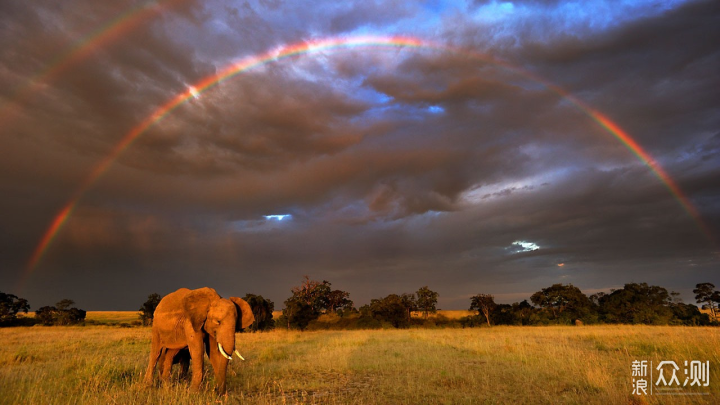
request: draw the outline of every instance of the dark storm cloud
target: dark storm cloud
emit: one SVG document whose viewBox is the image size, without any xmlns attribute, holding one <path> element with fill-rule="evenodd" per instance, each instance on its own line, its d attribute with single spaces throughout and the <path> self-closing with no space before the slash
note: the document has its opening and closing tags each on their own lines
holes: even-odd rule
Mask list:
<svg viewBox="0 0 720 405">
<path fill-rule="evenodd" d="M 309 82 L 293 81 L 281 74 L 258 75 L 252 73 L 233 82 L 221 85 L 220 89 L 210 91 L 197 100 L 191 100 L 183 107 L 181 113 L 170 117 L 152 129 L 138 141 L 138 147 L 123 161 L 161 172 L 182 172 L 192 175 L 235 174 L 242 170 L 257 171 L 277 170 L 316 155 L 335 154 L 361 141 L 362 132 L 348 121 L 366 108 L 363 104 L 344 95 L 330 91 L 323 85 Z M 159 158 L 148 159 L 159 154 Z"/>
<path fill-rule="evenodd" d="M 674 134 L 682 131 L 684 136 L 691 136 L 702 131 L 700 127 L 707 124 L 704 120 L 713 119 L 716 126 L 718 118 L 712 111 L 720 100 L 720 96 L 714 89 L 720 85 L 720 80 L 714 72 L 720 64 L 720 55 L 714 42 L 708 39 L 719 36 L 720 4 L 710 1 L 693 2 L 663 14 L 634 22 L 607 33 L 582 38 L 566 36 L 550 43 L 535 42 L 530 39 L 519 51 L 519 58 L 553 77 L 562 77 L 571 91 L 591 95 L 593 104 L 612 114 L 621 123 L 627 122 L 627 128 L 654 148 L 664 147 L 677 148 L 680 143 Z M 647 137 L 648 133 L 660 136 Z"/>
<path fill-rule="evenodd" d="M 495 293 L 502 301 L 519 300 L 550 284 L 571 282 L 588 292 L 616 287 L 630 281 L 655 283 L 687 294 L 696 282 L 713 281 L 717 250 L 649 168 L 579 108 L 533 80 L 486 61 L 435 50 L 341 50 L 294 56 L 239 74 L 187 101 L 148 129 L 85 194 L 37 268 L 30 273 L 24 267 L 50 221 L 92 169 L 128 131 L 172 97 L 239 58 L 300 40 L 351 32 L 367 34 L 432 32 L 422 36 L 498 56 L 558 84 L 616 121 L 652 153 L 696 205 L 709 229 L 720 230 L 718 187 L 718 75 L 719 55 L 713 41 L 720 23 L 717 4 L 693 1 L 656 12 L 639 5 L 637 17 L 568 32 L 578 21 L 563 11 L 563 1 L 524 1 L 525 15 L 495 2 L 432 8 L 401 2 L 318 3 L 315 7 L 271 1 L 232 3 L 184 3 L 107 44 L 48 83 L 20 107 L 2 130 L 0 201 L 1 290 L 27 297 L 35 308 L 69 296 L 86 309 L 134 309 L 151 292 L 167 293 L 179 287 L 214 286 L 223 294 L 260 293 L 280 304 L 305 273 L 349 291 L 357 305 L 391 293 L 411 292 L 425 284 L 440 292 L 442 308 L 466 308 L 468 297 L 479 292 Z M 71 4 L 9 2 L 0 18 L 0 94 L 6 101 L 19 83 L 73 41 L 72 32 L 87 32 L 123 7 L 87 2 Z M 478 16 L 465 11 L 486 7 L 506 7 Z M 28 275 L 22 292 L 5 285 L 16 285 L 24 271 Z M 537 250 L 519 249 L 519 242 L 537 244 Z M 274 214 L 293 215 L 282 221 L 263 217 Z"/>
</svg>

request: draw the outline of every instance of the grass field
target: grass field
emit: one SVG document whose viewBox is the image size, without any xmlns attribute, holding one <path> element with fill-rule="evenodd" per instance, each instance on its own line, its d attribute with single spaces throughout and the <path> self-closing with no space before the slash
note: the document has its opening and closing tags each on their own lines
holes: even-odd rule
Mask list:
<svg viewBox="0 0 720 405">
<path fill-rule="evenodd" d="M 53 404 L 78 403 L 101 404 L 294 403 L 417 404 L 426 403 L 475 404 L 590 403 L 594 404 L 665 403 L 691 404 L 720 403 L 720 329 L 653 326 L 606 326 L 576 327 L 502 327 L 467 329 L 418 329 L 396 330 L 295 332 L 280 331 L 236 335 L 238 348 L 248 361 L 233 360 L 228 375 L 229 395 L 218 398 L 213 394 L 214 381 L 207 360 L 204 392 L 197 394 L 188 393 L 189 382 L 178 380 L 176 374 L 169 385 L 145 389 L 142 379 L 150 345 L 150 329 L 100 326 L 72 327 L 21 327 L 0 329 L 0 404 Z M 710 386 L 696 392 L 710 395 L 637 397 L 632 395 L 631 365 L 633 360 L 672 360 L 681 365 L 686 360 L 710 360 Z"/>
<path fill-rule="evenodd" d="M 117 325 L 124 324 L 131 325 L 139 320 L 140 311 L 87 311 L 86 316 L 86 321 L 88 324 L 109 325 Z M 35 312 L 28 312 L 27 314 L 23 313 L 19 313 L 18 316 L 23 317 L 35 317 Z"/>
<path fill-rule="evenodd" d="M 457 319 L 468 316 L 476 315 L 478 313 L 476 311 L 454 310 L 439 310 L 434 314 L 429 314 L 430 319 L 438 317 L 440 315 L 445 317 L 449 319 Z M 273 318 L 278 319 L 282 315 L 282 311 L 273 311 Z M 412 315 L 413 317 L 418 318 L 422 317 L 422 312 L 413 312 Z"/>
</svg>

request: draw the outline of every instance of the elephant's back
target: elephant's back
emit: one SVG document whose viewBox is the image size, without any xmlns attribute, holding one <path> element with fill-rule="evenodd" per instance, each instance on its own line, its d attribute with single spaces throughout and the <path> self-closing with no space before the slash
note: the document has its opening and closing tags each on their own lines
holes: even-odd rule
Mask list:
<svg viewBox="0 0 720 405">
<path fill-rule="evenodd" d="M 155 311 L 155 315 L 170 312 L 174 312 L 180 310 L 182 307 L 182 300 L 192 291 L 186 288 L 181 288 L 176 291 L 169 294 L 162 298 Z"/>
</svg>

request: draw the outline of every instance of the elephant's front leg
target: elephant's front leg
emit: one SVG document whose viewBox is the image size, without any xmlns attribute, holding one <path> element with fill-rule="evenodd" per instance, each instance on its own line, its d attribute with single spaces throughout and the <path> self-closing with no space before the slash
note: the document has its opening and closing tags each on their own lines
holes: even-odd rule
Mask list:
<svg viewBox="0 0 720 405">
<path fill-rule="evenodd" d="M 200 386 L 202 382 L 203 372 L 204 349 L 202 332 L 195 332 L 188 340 L 188 347 L 192 361 L 192 369 L 191 390 L 196 392 L 200 390 Z"/>
</svg>

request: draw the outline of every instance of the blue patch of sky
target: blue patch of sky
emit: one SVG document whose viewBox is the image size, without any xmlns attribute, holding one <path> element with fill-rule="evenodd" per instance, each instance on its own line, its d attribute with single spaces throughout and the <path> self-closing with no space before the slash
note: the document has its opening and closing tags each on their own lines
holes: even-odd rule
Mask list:
<svg viewBox="0 0 720 405">
<path fill-rule="evenodd" d="M 482 5 L 476 9 L 474 14 L 475 20 L 487 23 L 492 23 L 507 19 L 515 10 L 514 4 L 510 2 L 501 2 L 493 1 Z"/>
<path fill-rule="evenodd" d="M 360 86 L 352 89 L 352 95 L 356 98 L 362 101 L 374 106 L 376 105 L 381 106 L 385 105 L 389 103 L 393 100 L 390 96 L 384 93 L 378 91 L 368 86 Z"/>
<path fill-rule="evenodd" d="M 445 11 L 449 8 L 453 8 L 457 6 L 458 2 L 456 1 L 434 0 L 426 0 L 421 3 L 423 8 L 431 12 L 436 13 L 441 13 Z"/>
<path fill-rule="evenodd" d="M 427 108 L 428 112 L 429 112 L 432 114 L 440 114 L 445 112 L 445 110 L 443 107 L 436 105 L 432 105 L 428 107 Z"/>
<path fill-rule="evenodd" d="M 469 18 L 476 23 L 489 26 L 487 32 L 496 38 L 517 37 L 521 34 L 532 36 L 533 41 L 541 40 L 549 37 L 558 32 L 577 35 L 600 31 L 631 21 L 658 15 L 689 1 L 687 0 L 669 0 L 665 1 L 649 0 L 626 0 L 609 2 L 605 0 L 583 0 L 579 1 L 561 1 L 556 3 L 495 1 L 488 1 L 468 11 Z"/>
<path fill-rule="evenodd" d="M 370 107 L 352 120 L 353 123 L 362 122 L 369 123 L 376 120 L 388 119 L 415 120 L 422 120 L 432 116 L 443 114 L 446 109 L 440 105 L 414 104 L 408 104 L 396 101 L 390 96 L 384 93 L 380 92 L 369 86 L 361 86 L 352 89 L 352 93 L 346 92 L 346 94 L 351 94 L 356 98 L 367 104 Z"/>
<path fill-rule="evenodd" d="M 359 119 L 372 120 L 389 119 L 398 120 L 406 122 L 417 122 L 426 121 L 430 118 L 443 114 L 445 111 L 443 107 L 437 105 L 415 104 L 408 104 L 397 102 L 390 102 L 375 106 L 366 111 Z"/>
</svg>

